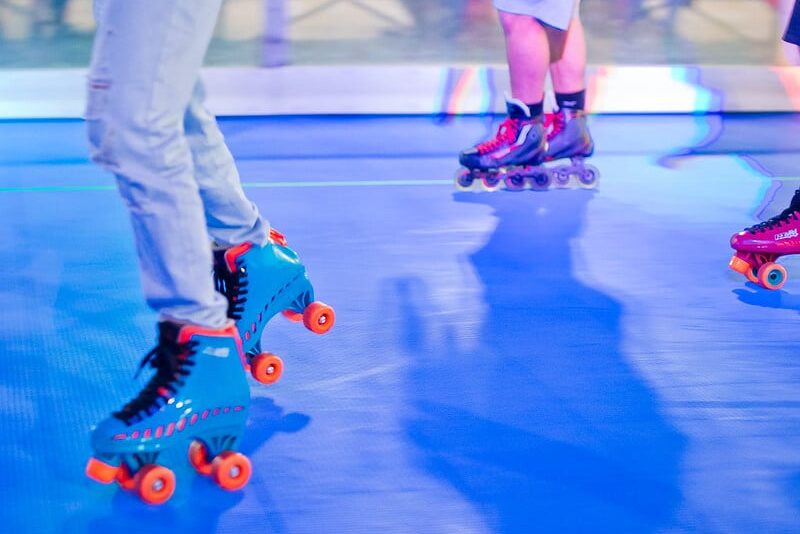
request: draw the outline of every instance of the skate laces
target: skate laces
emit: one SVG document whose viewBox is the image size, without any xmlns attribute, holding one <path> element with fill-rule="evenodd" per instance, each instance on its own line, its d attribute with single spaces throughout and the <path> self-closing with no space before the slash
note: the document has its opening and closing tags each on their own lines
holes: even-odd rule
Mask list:
<svg viewBox="0 0 800 534">
<path fill-rule="evenodd" d="M 749 233 L 754 234 L 770 230 L 773 228 L 781 226 L 792 220 L 796 221 L 800 220 L 797 213 L 800 212 L 800 189 L 796 190 L 788 208 L 776 216 L 746 229 Z"/>
<path fill-rule="evenodd" d="M 499 127 L 495 138 L 480 144 L 476 146 L 476 150 L 481 154 L 492 152 L 503 146 L 508 145 L 516 141 L 519 130 L 520 120 L 509 117 L 503 121 Z"/>
<path fill-rule="evenodd" d="M 552 139 L 563 131 L 566 121 L 562 112 L 555 112 L 557 113 L 545 114 L 545 129 L 548 130 L 547 139 L 548 141 Z"/>
<path fill-rule="evenodd" d="M 237 262 L 237 269 L 233 272 L 229 272 L 224 260 L 215 262 L 213 276 L 216 290 L 224 295 L 228 302 L 228 308 L 227 313 L 228 317 L 237 321 L 242 318 L 244 311 L 244 306 L 247 301 L 248 287 L 247 274 L 246 268 Z"/>
<path fill-rule="evenodd" d="M 119 411 L 112 414 L 128 425 L 154 413 L 162 406 L 164 402 L 177 392 L 179 386 L 185 385 L 184 378 L 192 372 L 187 368 L 195 365 L 193 358 L 198 342 L 192 341 L 182 344 L 177 343 L 174 338 L 161 332 L 158 345 L 143 358 L 135 375 L 135 379 L 147 365 L 157 371 L 137 397 L 128 403 Z"/>
</svg>

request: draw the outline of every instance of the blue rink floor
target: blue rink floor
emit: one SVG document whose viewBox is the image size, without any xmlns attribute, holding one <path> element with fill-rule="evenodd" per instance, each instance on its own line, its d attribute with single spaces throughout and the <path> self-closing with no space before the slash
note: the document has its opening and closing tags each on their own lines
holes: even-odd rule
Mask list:
<svg viewBox="0 0 800 534">
<path fill-rule="evenodd" d="M 133 371 L 154 342 L 154 316 L 143 304 L 129 222 L 112 180 L 87 161 L 82 122 L 0 122 L 0 532 L 444 533 L 787 533 L 800 531 L 800 258 L 785 258 L 790 278 L 782 292 L 759 289 L 728 269 L 730 234 L 785 207 L 800 178 L 800 116 L 741 116 L 598 116 L 591 119 L 598 149 L 593 162 L 603 174 L 598 191 L 456 193 L 451 184 L 457 151 L 487 135 L 491 119 L 473 116 L 444 122 L 418 117 L 225 119 L 222 123 L 249 194 L 302 257 L 320 298 L 336 307 L 338 324 L 322 338 L 278 317 L 268 326 L 263 344 L 287 362 L 283 380 L 271 388 L 252 383 L 253 404 L 243 449 L 253 460 L 254 476 L 243 492 L 227 493 L 181 467 L 176 496 L 164 507 L 151 508 L 114 487 L 95 484 L 84 476 L 90 426 L 139 391 Z"/>
</svg>

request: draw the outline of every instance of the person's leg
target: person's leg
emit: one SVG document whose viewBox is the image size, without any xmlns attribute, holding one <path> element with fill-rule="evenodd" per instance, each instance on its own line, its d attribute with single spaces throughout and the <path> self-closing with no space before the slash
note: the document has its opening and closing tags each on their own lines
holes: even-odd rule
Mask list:
<svg viewBox="0 0 800 534">
<path fill-rule="evenodd" d="M 550 66 L 554 92 L 558 94 L 566 94 L 580 92 L 585 90 L 585 74 L 587 58 L 585 35 L 582 23 L 577 13 L 573 18 L 567 31 L 552 36 L 555 61 Z"/>
<path fill-rule="evenodd" d="M 212 257 L 204 212 L 189 144 L 184 133 L 183 122 L 220 7 L 221 0 L 135 0 L 110 0 L 105 7 L 95 47 L 87 115 L 93 159 L 115 175 L 131 216 L 147 302 L 163 318 L 217 328 L 226 324 L 227 300 L 215 291 L 212 276 Z"/>
<path fill-rule="evenodd" d="M 242 188 L 239 175 L 232 156 L 219 129 L 215 117 L 204 107 L 205 93 L 202 81 L 198 80 L 194 88 L 192 97 L 184 117 L 184 130 L 191 150 L 195 176 L 204 208 L 208 232 L 216 244 L 222 247 L 232 246 L 247 242 L 258 245 L 263 245 L 267 242 L 270 230 L 269 223 L 261 217 L 257 208 L 246 196 Z"/>
<path fill-rule="evenodd" d="M 550 53 L 547 34 L 542 24 L 531 16 L 500 11 L 500 20 L 505 36 L 507 58 L 511 83 L 511 97 L 530 105 L 539 103 L 543 101 L 546 78 L 550 61 Z"/>
</svg>

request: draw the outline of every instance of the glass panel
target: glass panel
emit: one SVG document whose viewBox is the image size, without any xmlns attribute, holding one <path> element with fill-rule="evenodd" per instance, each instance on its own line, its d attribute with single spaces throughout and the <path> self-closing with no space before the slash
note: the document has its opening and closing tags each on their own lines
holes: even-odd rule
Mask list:
<svg viewBox="0 0 800 534">
<path fill-rule="evenodd" d="M 504 63 L 503 38 L 490 0 L 227 0 L 223 6 L 216 35 L 208 55 L 209 65 L 350 64 L 383 63 Z M 587 31 L 591 64 L 782 64 L 787 50 L 779 41 L 792 0 L 583 0 L 582 15 Z M 93 28 L 91 0 L 0 0 L 0 67 L 13 68 L 71 67 L 88 65 Z"/>
</svg>

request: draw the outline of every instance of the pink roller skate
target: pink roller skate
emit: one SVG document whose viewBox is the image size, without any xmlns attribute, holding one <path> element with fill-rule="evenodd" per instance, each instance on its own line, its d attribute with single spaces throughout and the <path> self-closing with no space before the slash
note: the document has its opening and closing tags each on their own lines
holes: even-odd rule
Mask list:
<svg viewBox="0 0 800 534">
<path fill-rule="evenodd" d="M 797 190 L 788 208 L 777 216 L 739 232 L 731 237 L 731 246 L 736 252 L 729 263 L 730 268 L 742 274 L 749 280 L 771 290 L 777 290 L 783 287 L 787 278 L 787 270 L 775 261 L 782 256 L 800 253 L 800 190 Z"/>
</svg>

